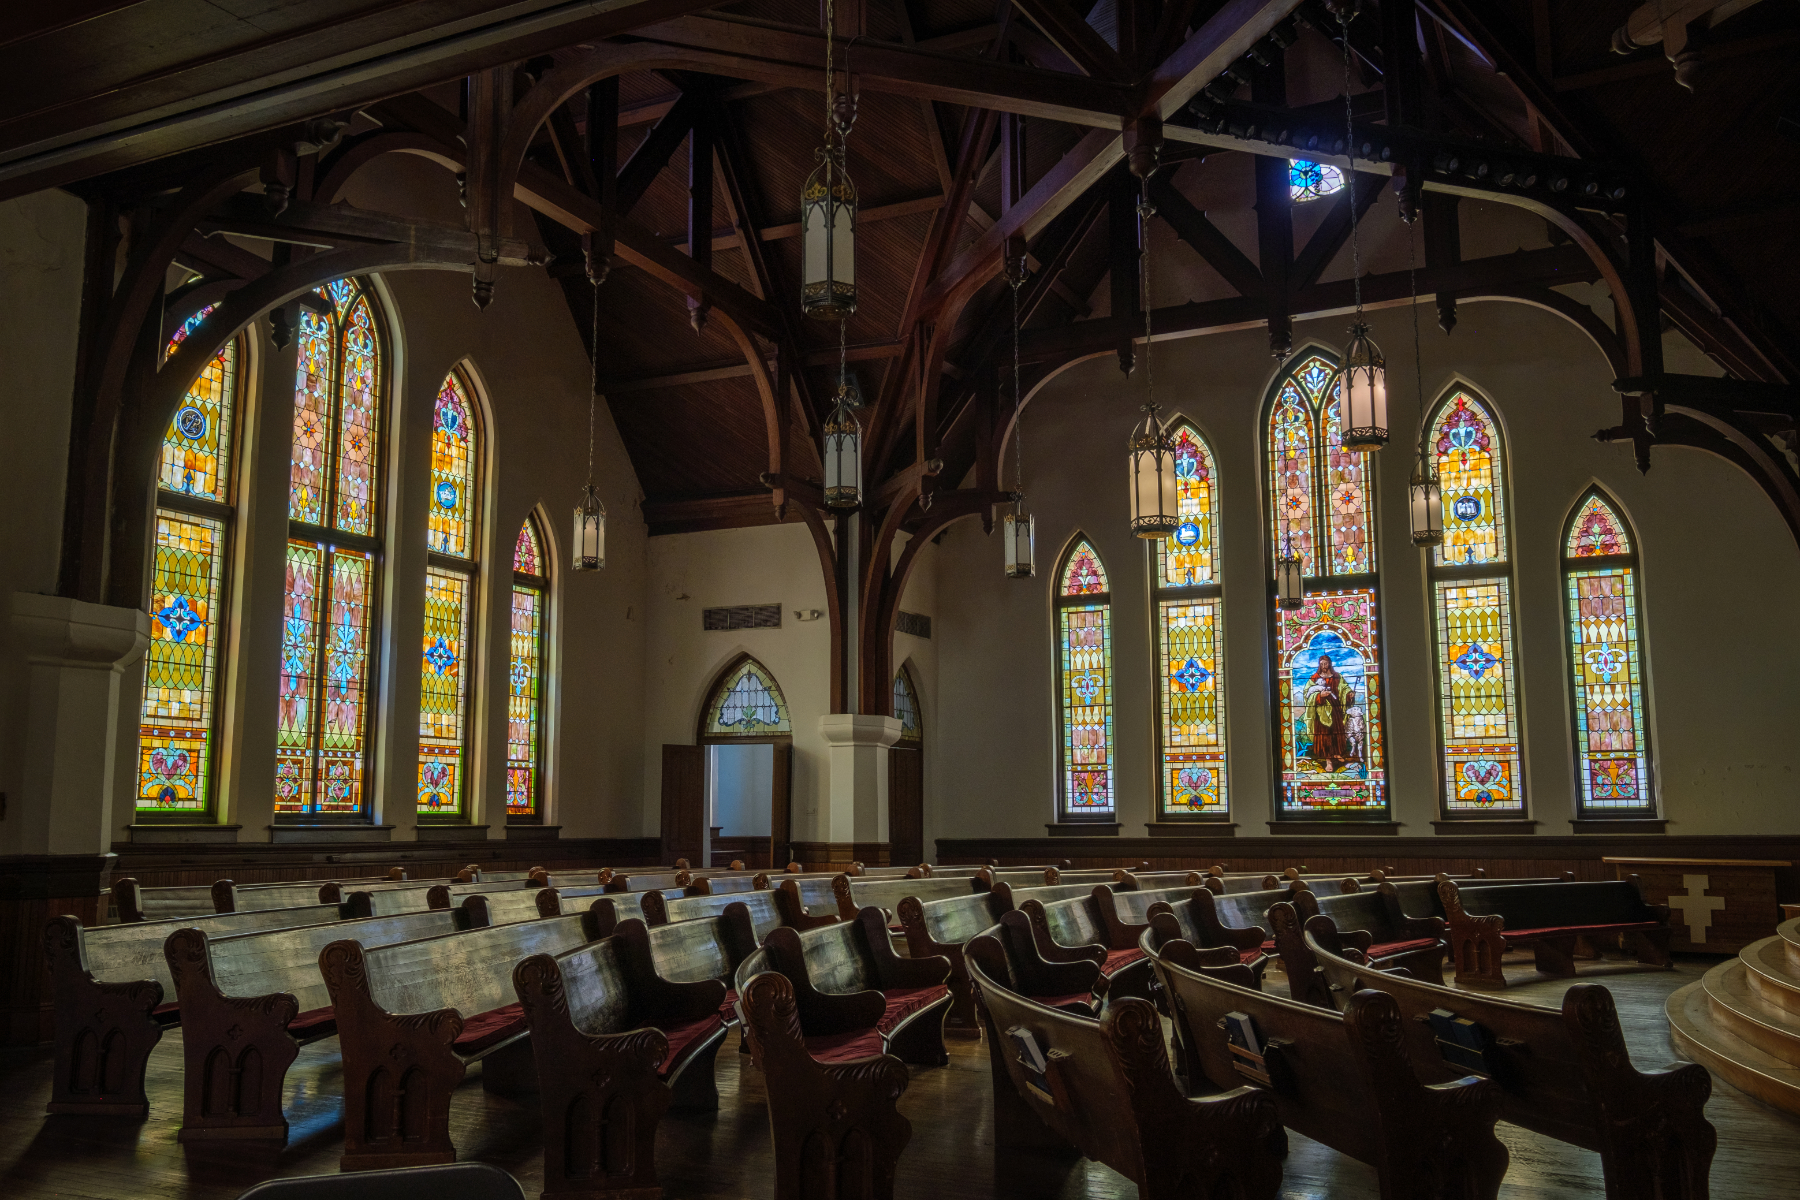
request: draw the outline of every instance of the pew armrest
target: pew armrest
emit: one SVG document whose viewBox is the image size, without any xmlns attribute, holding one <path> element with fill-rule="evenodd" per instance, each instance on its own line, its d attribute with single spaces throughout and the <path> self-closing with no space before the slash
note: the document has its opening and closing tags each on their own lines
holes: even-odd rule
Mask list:
<svg viewBox="0 0 1800 1200">
<path fill-rule="evenodd" d="M 725 1000 L 727 985 L 716 979 L 682 982 L 668 981 L 657 972 L 646 926 L 641 920 L 631 919 L 620 923 L 613 935 L 620 963 L 625 973 L 627 990 L 634 1015 L 648 1022 L 658 1024 L 696 1021 L 718 1012 Z"/>
<path fill-rule="evenodd" d="M 807 1036 L 848 1032 L 875 1027 L 886 1011 L 886 999 L 880 991 L 872 990 L 843 994 L 822 993 L 812 985 L 799 936 L 793 929 L 784 926 L 771 931 L 765 939 L 764 949 L 775 971 L 787 979 L 801 1026 Z"/>
<path fill-rule="evenodd" d="M 1099 946 L 1066 947 L 1056 942 L 1049 928 L 1047 917 L 1041 902 L 1034 898 L 1025 902 L 1018 910 L 1025 914 L 1031 929 L 1033 944 L 1040 958 L 1049 963 L 1091 962 L 1098 966 L 1104 964 L 1108 952 Z"/>
<path fill-rule="evenodd" d="M 951 971 L 951 960 L 946 956 L 904 958 L 894 953 L 885 915 L 879 907 L 869 906 L 857 913 L 857 920 L 875 965 L 881 989 L 925 987 L 945 983 Z"/>
<path fill-rule="evenodd" d="M 1237 947 L 1241 950 L 1260 948 L 1267 939 L 1267 934 L 1258 926 L 1243 928 L 1226 926 L 1218 918 L 1216 907 L 1211 895 L 1201 896 L 1197 894 L 1186 903 L 1191 920 L 1208 943 Z"/>
<path fill-rule="evenodd" d="M 954 963 L 960 960 L 962 952 L 961 945 L 946 944 L 936 941 L 925 924 L 921 903 L 915 896 L 902 898 L 897 909 L 897 915 L 905 934 L 910 955 L 914 958 L 945 957 Z"/>
<path fill-rule="evenodd" d="M 1338 936 L 1344 947 L 1355 951 L 1365 956 L 1367 952 L 1373 944 L 1373 936 L 1371 932 L 1366 930 L 1348 930 L 1339 932 Z"/>
<path fill-rule="evenodd" d="M 1105 884 L 1095 886 L 1091 896 L 1091 901 L 1107 934 L 1109 949 L 1116 951 L 1136 948 L 1140 937 L 1149 927 L 1148 923 L 1141 924 L 1128 922 L 1120 918 L 1112 889 Z"/>
</svg>

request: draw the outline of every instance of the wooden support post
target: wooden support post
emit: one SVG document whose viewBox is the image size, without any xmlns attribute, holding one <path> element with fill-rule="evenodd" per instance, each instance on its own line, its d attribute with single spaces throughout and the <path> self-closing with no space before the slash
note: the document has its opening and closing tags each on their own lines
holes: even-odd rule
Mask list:
<svg viewBox="0 0 1800 1200">
<path fill-rule="evenodd" d="M 1452 268 L 1461 261 L 1458 196 L 1430 191 L 1423 197 L 1425 264 L 1429 271 Z M 1448 335 L 1457 323 L 1456 291 L 1442 289 L 1435 294 L 1439 326 Z"/>
<path fill-rule="evenodd" d="M 1265 291 L 1270 354 L 1280 360 L 1292 354 L 1291 281 L 1294 253 L 1292 206 L 1289 163 L 1284 159 L 1259 156 L 1254 163 L 1259 265 Z M 1257 68 L 1252 79 L 1252 95 L 1256 103 L 1282 106 L 1286 104 L 1285 66 L 1282 58 L 1272 58 L 1267 65 Z"/>
<path fill-rule="evenodd" d="M 1025 118 L 1017 114 L 1002 114 L 1000 135 L 1001 199 L 1001 213 L 1009 211 L 1025 193 L 1029 186 L 1027 167 Z"/>
<path fill-rule="evenodd" d="M 612 266 L 616 219 L 618 207 L 618 139 L 619 77 L 615 75 L 591 84 L 588 94 L 586 138 L 588 162 L 596 199 L 600 202 L 604 216 L 602 227 L 583 236 L 589 278 L 597 284 L 604 281 Z"/>
<path fill-rule="evenodd" d="M 504 196 L 500 194 L 500 142 L 509 124 L 514 90 L 511 66 L 487 68 L 469 77 L 467 90 L 469 111 L 465 180 L 468 228 L 476 235 L 476 259 L 473 265 L 473 300 L 480 309 L 491 303 L 498 274 L 499 242 L 510 236 L 510 219 L 513 200 L 509 188 Z"/>
<path fill-rule="evenodd" d="M 1120 370 L 1129 377 L 1134 368 L 1134 337 L 1142 316 L 1140 289 L 1140 264 L 1136 207 L 1139 190 L 1138 180 L 1129 174 L 1118 174 L 1109 180 L 1108 215 L 1109 258 L 1111 315 L 1115 318 L 1130 317 L 1133 323 L 1128 327 L 1120 326 L 1116 351 Z"/>
<path fill-rule="evenodd" d="M 712 116 L 703 112 L 695 121 L 689 137 L 688 253 L 697 265 L 711 271 L 713 255 L 714 140 Z M 709 305 L 705 296 L 689 294 L 688 302 L 690 322 L 697 333 L 704 328 Z"/>
</svg>

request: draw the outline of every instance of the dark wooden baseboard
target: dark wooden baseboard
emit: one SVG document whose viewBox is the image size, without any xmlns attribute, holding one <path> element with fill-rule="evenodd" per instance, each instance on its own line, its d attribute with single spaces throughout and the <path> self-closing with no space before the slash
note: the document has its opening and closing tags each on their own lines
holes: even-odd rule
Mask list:
<svg viewBox="0 0 1800 1200">
<path fill-rule="evenodd" d="M 840 870 L 854 862 L 861 862 L 865 867 L 890 866 L 890 842 L 797 842 L 792 843 L 792 855 L 808 870 Z"/>
<path fill-rule="evenodd" d="M 1284 835 L 1235 838 L 1226 843 L 1215 837 L 1048 837 L 937 839 L 937 862 L 944 865 L 998 863 L 1004 867 L 1068 861 L 1073 869 L 1102 868 L 1148 860 L 1152 871 L 1202 869 L 1220 863 L 1233 872 L 1277 871 L 1300 866 L 1312 875 L 1338 876 L 1391 867 L 1403 874 L 1464 873 L 1483 867 L 1491 877 L 1538 877 L 1573 871 L 1579 879 L 1614 879 L 1614 871 L 1600 860 L 1606 857 L 1639 856 L 1728 859 L 1776 859 L 1800 863 L 1800 834 L 1703 836 L 1616 831 L 1558 835 L 1543 834 L 1460 833 L 1455 836 Z M 1776 870 L 1779 901 L 1800 904 L 1800 865 Z"/>
</svg>

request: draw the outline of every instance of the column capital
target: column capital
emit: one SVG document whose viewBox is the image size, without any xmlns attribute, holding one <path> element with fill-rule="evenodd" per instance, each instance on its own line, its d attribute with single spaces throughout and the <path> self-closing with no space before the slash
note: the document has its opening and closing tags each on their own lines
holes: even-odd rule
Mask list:
<svg viewBox="0 0 1800 1200">
<path fill-rule="evenodd" d="M 150 616 L 142 610 L 94 604 L 66 597 L 14 592 L 12 599 L 12 625 L 22 641 L 28 662 L 116 670 L 140 657 L 150 640 Z"/>
<path fill-rule="evenodd" d="M 819 726 L 821 736 L 831 747 L 890 747 L 898 741 L 903 731 L 903 724 L 898 718 L 868 714 L 839 714 L 821 715 Z"/>
</svg>

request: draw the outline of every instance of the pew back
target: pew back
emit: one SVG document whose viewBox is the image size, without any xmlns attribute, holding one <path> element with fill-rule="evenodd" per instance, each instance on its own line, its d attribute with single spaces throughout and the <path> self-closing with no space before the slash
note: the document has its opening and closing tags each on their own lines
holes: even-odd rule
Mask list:
<svg viewBox="0 0 1800 1200">
<path fill-rule="evenodd" d="M 468 929 L 466 913 L 456 910 L 431 910 L 391 916 L 366 918 L 286 929 L 222 936 L 206 935 L 206 954 L 213 983 L 224 995 L 251 997 L 283 992 L 296 996 L 300 1013 L 329 1006 L 331 1001 L 317 963 L 323 947 L 337 940 L 352 939 L 371 947 L 435 937 Z"/>
<path fill-rule="evenodd" d="M 368 950 L 364 956 L 372 999 L 390 1014 L 427 1013 L 450 1007 L 466 1015 L 487 1012 L 513 1003 L 512 970 L 516 963 L 533 954 L 559 955 L 587 942 L 583 916 L 573 915 L 478 929 Z"/>
<path fill-rule="evenodd" d="M 135 878 L 126 877 L 114 881 L 111 890 L 120 923 L 129 923 L 211 915 L 217 912 L 213 896 L 212 885 L 195 885 L 153 888 L 142 888 Z"/>
<path fill-rule="evenodd" d="M 1465 911 L 1472 916 L 1495 914 L 1504 915 L 1507 930 L 1517 930 L 1585 925 L 1621 924 L 1657 919 L 1631 881 L 1584 882 L 1521 884 L 1479 887 L 1456 885 Z"/>
<path fill-rule="evenodd" d="M 732 904 L 744 905 L 753 930 L 754 939 L 758 945 L 769 931 L 783 924 L 773 889 L 756 890 L 664 900 L 659 893 L 644 893 L 642 905 L 643 919 L 653 928 L 664 923 L 678 923 L 721 916 Z M 657 919 L 656 910 L 659 901 L 662 906 L 663 917 Z"/>
<path fill-rule="evenodd" d="M 659 976 L 677 984 L 717 979 L 730 987 L 737 967 L 758 947 L 747 910 L 735 906 L 721 915 L 698 918 L 649 928 L 648 935 L 652 961 Z"/>
<path fill-rule="evenodd" d="M 851 879 L 840 875 L 833 883 L 840 917 L 849 921 L 862 907 L 875 906 L 889 914 L 893 913 L 902 899 L 911 896 L 924 902 L 970 894 L 973 889 L 972 878 L 936 878 L 876 880 Z"/>
<path fill-rule="evenodd" d="M 174 998 L 174 984 L 162 950 L 167 937 L 178 929 L 198 928 L 211 937 L 337 923 L 343 914 L 338 905 L 315 905 L 306 907 L 140 922 L 81 930 L 77 944 L 84 967 L 100 982 L 155 980 L 163 985 L 165 1000 Z"/>
</svg>

